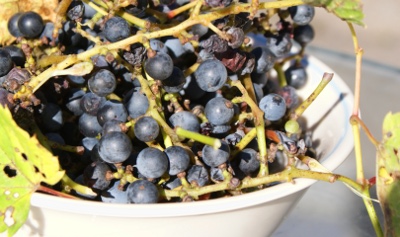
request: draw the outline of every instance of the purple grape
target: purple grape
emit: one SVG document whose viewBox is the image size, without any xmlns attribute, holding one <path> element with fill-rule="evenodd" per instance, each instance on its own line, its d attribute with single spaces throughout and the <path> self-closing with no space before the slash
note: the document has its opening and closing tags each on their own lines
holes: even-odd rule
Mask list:
<svg viewBox="0 0 400 237">
<path fill-rule="evenodd" d="M 84 112 L 81 107 L 81 99 L 86 93 L 82 90 L 78 88 L 71 88 L 65 102 L 65 105 L 68 109 L 70 111 L 76 116 L 79 116 L 84 113 Z"/>
<path fill-rule="evenodd" d="M 131 141 L 129 137 L 125 133 L 121 132 L 110 132 L 101 137 L 99 144 L 99 154 L 102 160 L 108 163 L 114 164 L 124 162 L 128 158 L 131 153 L 133 149 Z"/>
<path fill-rule="evenodd" d="M 129 24 L 126 20 L 120 17 L 115 16 L 110 18 L 106 21 L 106 22 L 104 26 L 104 34 L 107 40 L 111 42 L 115 42 L 126 38 L 130 36 L 131 32 Z"/>
<path fill-rule="evenodd" d="M 303 87 L 306 84 L 308 77 L 305 67 L 300 64 L 294 64 L 285 70 L 285 74 L 288 85 L 289 85 L 295 88 L 295 89 L 299 89 Z"/>
<path fill-rule="evenodd" d="M 0 48 L 0 77 L 5 76 L 13 67 L 13 63 L 12 58 L 7 50 Z"/>
<path fill-rule="evenodd" d="M 83 176 L 83 184 L 87 186 L 94 189 L 95 190 L 104 190 L 108 188 L 111 182 L 111 181 L 106 179 L 106 176 L 107 172 L 111 172 L 111 170 L 108 165 L 102 162 L 96 162 L 87 166 L 84 171 Z"/>
<path fill-rule="evenodd" d="M 200 124 L 198 119 L 195 115 L 190 112 L 186 111 L 181 111 L 173 114 L 169 119 L 169 120 L 173 127 L 180 127 L 186 130 L 197 132 L 200 130 Z"/>
<path fill-rule="evenodd" d="M 159 194 L 157 187 L 152 183 L 146 180 L 138 180 L 128 185 L 126 192 L 127 192 L 128 199 L 130 203 L 141 204 L 156 203 L 158 202 Z"/>
<path fill-rule="evenodd" d="M 209 121 L 212 125 L 223 125 L 228 124 L 233 117 L 234 113 L 233 103 L 230 101 L 222 97 L 216 97 L 208 101 L 205 107 L 205 115 Z"/>
<path fill-rule="evenodd" d="M 214 92 L 220 89 L 226 83 L 227 79 L 227 71 L 225 67 L 219 60 L 215 59 L 208 59 L 210 60 L 203 61 L 195 72 L 195 78 L 197 83 L 202 90 L 209 92 Z"/>
<path fill-rule="evenodd" d="M 221 141 L 221 147 L 217 149 L 213 147 L 205 144 L 202 150 L 202 159 L 204 163 L 211 167 L 217 167 L 222 164 L 228 161 L 230 154 L 230 149 L 228 143 L 222 140 Z"/>
<path fill-rule="evenodd" d="M 156 148 L 148 147 L 140 151 L 138 156 L 137 159 L 137 168 L 140 174 L 147 178 L 158 178 L 162 176 L 168 169 L 168 159 L 165 153 L 164 153 Z"/>
<path fill-rule="evenodd" d="M 283 117 L 285 115 L 286 111 L 286 105 L 285 101 L 283 97 L 279 95 L 274 93 L 270 93 L 263 97 L 259 103 L 259 104 L 260 109 L 264 112 L 264 117 L 266 120 L 273 121 L 277 121 Z"/>
<path fill-rule="evenodd" d="M 78 127 L 79 125 L 79 131 L 86 137 L 95 137 L 102 132 L 102 128 L 98 121 L 97 116 L 94 116 L 87 113 L 83 113 L 79 118 Z"/>
<path fill-rule="evenodd" d="M 101 197 L 101 201 L 105 203 L 120 203 L 125 204 L 129 203 L 127 192 L 123 190 L 120 190 L 119 187 L 120 182 L 119 180 L 115 182 L 107 189 L 102 191 L 100 197 Z"/>
<path fill-rule="evenodd" d="M 174 67 L 172 59 L 169 55 L 161 52 L 158 52 L 155 56 L 147 59 L 144 64 L 144 69 L 148 75 L 152 78 L 156 80 L 164 80 L 169 77 L 172 73 Z"/>
<path fill-rule="evenodd" d="M 176 175 L 188 169 L 190 162 L 190 157 L 186 150 L 183 148 L 179 146 L 169 146 L 171 147 L 167 147 L 164 151 L 168 158 L 169 162 L 169 167 L 168 171 L 169 175 Z"/>
<path fill-rule="evenodd" d="M 260 74 L 265 73 L 272 69 L 274 65 L 276 60 L 276 56 L 275 55 L 269 48 L 265 47 L 256 47 L 256 48 L 251 51 L 251 52 L 255 57 L 255 72 Z"/>
<path fill-rule="evenodd" d="M 187 181 L 193 185 L 200 187 L 202 187 L 206 185 L 210 182 L 210 179 L 209 174 L 207 170 L 204 166 L 196 165 L 192 165 L 187 172 L 187 176 L 186 177 Z"/>
<path fill-rule="evenodd" d="M 80 105 L 82 110 L 86 113 L 90 114 L 91 115 L 97 115 L 98 110 L 99 110 L 106 101 L 107 100 L 103 97 L 101 97 L 91 92 L 88 92 L 84 95 L 83 95 L 80 101 Z"/>
<path fill-rule="evenodd" d="M 260 165 L 260 164 L 257 151 L 251 148 L 246 148 L 239 152 L 235 158 L 236 159 L 238 163 L 238 167 L 244 174 L 249 175 L 253 174 L 255 172 L 259 169 Z"/>
<path fill-rule="evenodd" d="M 10 34 L 15 37 L 22 37 L 23 35 L 18 27 L 18 21 L 20 17 L 23 13 L 24 12 L 18 12 L 11 16 L 11 17 L 8 21 L 7 28 Z"/>
<path fill-rule="evenodd" d="M 128 92 L 127 96 L 124 99 L 124 104 L 130 117 L 133 119 L 137 118 L 142 115 L 144 115 L 147 111 L 149 106 L 149 102 L 145 94 L 142 92 L 140 87 L 137 87 Z"/>
<path fill-rule="evenodd" d="M 144 117 L 139 118 L 136 122 L 134 126 L 134 133 L 137 138 L 141 141 L 146 142 L 154 141 L 158 136 L 160 131 L 159 125 L 158 124 L 154 118 L 148 116 L 144 116 Z"/>
<path fill-rule="evenodd" d="M 315 14 L 315 10 L 313 6 L 303 4 L 305 5 L 301 5 L 290 7 L 289 6 L 288 10 L 292 19 L 295 24 L 300 25 L 304 25 L 309 24 L 312 20 Z"/>
<path fill-rule="evenodd" d="M 299 43 L 301 45 L 305 45 L 311 42 L 314 38 L 315 33 L 313 27 L 309 24 L 305 24 L 307 25 L 300 25 L 295 27 L 293 31 L 293 39 Z"/>
<path fill-rule="evenodd" d="M 44 28 L 44 23 L 42 18 L 38 13 L 31 11 L 27 11 L 29 12 L 24 12 L 18 19 L 18 28 L 24 37 L 29 38 L 35 38 L 39 36 L 43 30 Z"/>
<path fill-rule="evenodd" d="M 121 102 L 109 100 L 110 101 L 106 101 L 98 111 L 97 114 L 97 118 L 100 125 L 102 126 L 108 121 L 113 120 L 117 120 L 122 122 L 126 122 L 128 115 L 128 113 L 125 107 Z"/>
<path fill-rule="evenodd" d="M 169 77 L 162 81 L 162 86 L 167 93 L 176 93 L 182 90 L 185 84 L 186 80 L 182 70 L 177 67 L 174 67 L 172 74 Z"/>
<path fill-rule="evenodd" d="M 88 81 L 88 86 L 90 91 L 95 94 L 99 96 L 104 97 L 110 94 L 115 90 L 116 86 L 116 79 L 113 73 L 110 71 L 106 69 L 101 69 L 95 73 Z"/>
</svg>

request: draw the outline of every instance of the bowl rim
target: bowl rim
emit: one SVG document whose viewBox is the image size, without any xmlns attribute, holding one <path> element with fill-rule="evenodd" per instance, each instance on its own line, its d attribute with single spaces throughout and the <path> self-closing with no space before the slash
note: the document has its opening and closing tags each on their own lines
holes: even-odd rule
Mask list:
<svg viewBox="0 0 400 237">
<path fill-rule="evenodd" d="M 289 183 L 283 183 L 258 191 L 232 197 L 202 201 L 183 203 L 168 203 L 146 204 L 136 205 L 105 203 L 87 200 L 77 200 L 62 198 L 36 192 L 31 197 L 31 206 L 36 208 L 51 209 L 55 211 L 74 213 L 88 215 L 115 217 L 138 218 L 153 218 L 170 217 L 187 216 L 223 212 L 259 205 L 268 201 L 268 202 L 293 194 L 309 187 L 318 180 L 300 178 L 295 180 L 295 184 Z M 350 128 L 350 124 L 346 122 L 346 126 L 343 130 L 341 137 L 338 142 L 330 152 L 326 154 L 321 162 L 325 167 L 332 171 L 338 167 L 348 156 L 353 148 L 354 144 L 352 132 Z M 339 75 L 335 74 L 334 78 L 328 86 L 332 86 L 335 91 L 347 94 L 340 103 L 344 108 L 346 121 L 350 118 L 350 114 L 354 99 L 353 93 Z M 331 68 L 315 57 L 307 54 L 308 66 L 322 75 L 325 72 L 334 72 Z M 336 157 L 331 157 L 335 154 L 341 154 Z"/>
</svg>

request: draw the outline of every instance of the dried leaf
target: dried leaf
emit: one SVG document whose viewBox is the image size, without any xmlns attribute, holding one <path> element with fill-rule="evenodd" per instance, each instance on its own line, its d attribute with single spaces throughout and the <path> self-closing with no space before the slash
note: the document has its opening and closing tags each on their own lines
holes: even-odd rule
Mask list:
<svg viewBox="0 0 400 237">
<path fill-rule="evenodd" d="M 8 45 L 12 43 L 15 39 L 8 31 L 7 26 L 8 21 L 15 13 L 19 12 L 34 11 L 40 14 L 44 21 L 49 21 L 54 22 L 56 15 L 55 10 L 58 4 L 58 0 L 39 0 L 35 1 L 27 0 L 0 0 L 0 32 L 2 32 L 0 35 L 0 45 Z"/>
<path fill-rule="evenodd" d="M 311 5 L 319 7 L 324 7 L 328 12 L 332 12 L 333 13 L 340 18 L 348 22 L 357 24 L 362 26 L 364 25 L 362 21 L 364 17 L 364 15 L 362 11 L 362 7 L 361 0 L 304 0 L 305 3 Z"/>
<path fill-rule="evenodd" d="M 31 194 L 36 191 L 42 181 L 52 185 L 58 182 L 64 174 L 60 169 L 58 158 L 54 156 L 44 147 L 39 142 L 35 137 L 30 137 L 28 133 L 17 125 L 8 109 L 0 106 L 0 196 L 0 232 L 8 231 L 8 235 L 13 235 L 22 225 L 25 221 L 29 212 Z"/>
</svg>

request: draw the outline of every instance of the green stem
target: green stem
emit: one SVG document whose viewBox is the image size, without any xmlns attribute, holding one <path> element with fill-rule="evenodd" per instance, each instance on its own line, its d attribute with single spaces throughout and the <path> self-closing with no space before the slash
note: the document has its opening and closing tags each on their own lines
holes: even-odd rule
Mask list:
<svg viewBox="0 0 400 237">
<path fill-rule="evenodd" d="M 292 115 L 293 120 L 294 119 L 296 119 L 301 116 L 304 112 L 312 103 L 333 78 L 333 73 L 324 73 L 323 78 L 315 89 L 306 100 L 303 101 L 301 105 L 297 107 Z"/>
<path fill-rule="evenodd" d="M 219 139 L 203 135 L 196 132 L 191 132 L 193 131 L 186 130 L 180 127 L 176 127 L 175 130 L 176 134 L 181 137 L 194 140 L 199 142 L 213 147 L 216 149 L 220 148 L 221 146 L 221 142 Z"/>
</svg>

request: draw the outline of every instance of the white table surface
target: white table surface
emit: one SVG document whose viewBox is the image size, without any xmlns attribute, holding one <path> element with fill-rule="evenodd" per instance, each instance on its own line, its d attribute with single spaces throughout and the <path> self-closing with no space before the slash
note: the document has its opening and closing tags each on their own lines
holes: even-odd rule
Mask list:
<svg viewBox="0 0 400 237">
<path fill-rule="evenodd" d="M 362 200 L 340 182 L 331 184 L 320 181 L 310 188 L 292 211 L 271 237 L 304 237 L 371 237 L 376 236 Z M 400 68 L 389 67 L 372 61 L 363 60 L 362 74 L 361 109 L 362 118 L 376 138 L 381 140 L 381 125 L 385 114 L 389 111 L 395 112 L 400 111 Z M 352 90 L 354 87 L 354 72 L 355 62 L 354 55 L 339 54 L 323 49 L 309 47 L 307 52 L 315 56 L 325 63 L 344 79 Z M 375 177 L 375 148 L 361 131 L 365 178 Z M 355 160 L 353 151 L 346 160 L 335 172 L 355 179 Z M 379 208 L 379 204 L 376 204 L 379 216 L 382 221 L 382 214 Z M 372 197 L 376 197 L 374 188 L 372 190 Z"/>
</svg>

